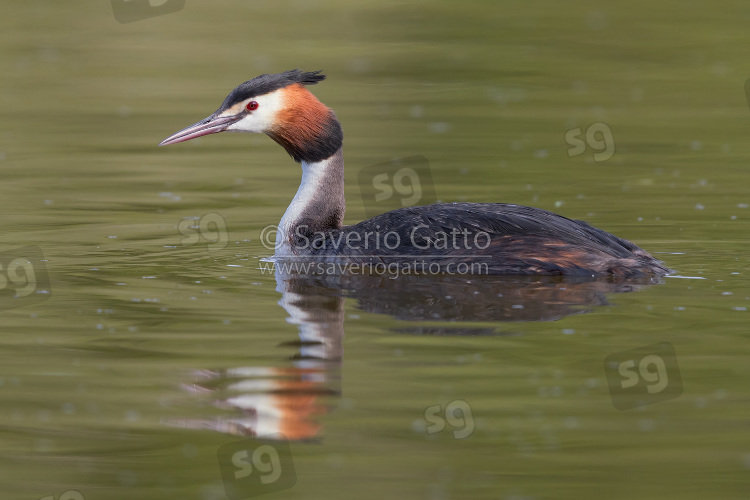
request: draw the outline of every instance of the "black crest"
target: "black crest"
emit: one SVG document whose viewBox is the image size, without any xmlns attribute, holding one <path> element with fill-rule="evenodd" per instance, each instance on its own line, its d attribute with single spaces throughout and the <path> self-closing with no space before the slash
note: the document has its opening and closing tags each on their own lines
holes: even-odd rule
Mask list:
<svg viewBox="0 0 750 500">
<path fill-rule="evenodd" d="M 222 111 L 241 101 L 254 97 L 266 94 L 293 84 L 313 85 L 325 79 L 325 75 L 321 74 L 321 71 L 305 72 L 296 69 L 274 74 L 263 74 L 245 82 L 236 87 L 226 98 L 218 111 Z"/>
</svg>

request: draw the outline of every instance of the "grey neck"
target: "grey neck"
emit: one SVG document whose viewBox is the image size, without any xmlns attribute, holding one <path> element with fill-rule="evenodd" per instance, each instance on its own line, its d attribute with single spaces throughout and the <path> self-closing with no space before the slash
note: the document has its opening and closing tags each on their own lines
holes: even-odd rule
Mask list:
<svg viewBox="0 0 750 500">
<path fill-rule="evenodd" d="M 280 221 L 276 238 L 276 256 L 300 255 L 306 252 L 294 240 L 304 234 L 311 242 L 315 237 L 315 233 L 328 231 L 342 226 L 345 208 L 344 189 L 344 165 L 342 147 L 332 155 L 324 160 L 309 163 L 302 161 L 302 178 L 300 186 L 291 203 Z"/>
</svg>

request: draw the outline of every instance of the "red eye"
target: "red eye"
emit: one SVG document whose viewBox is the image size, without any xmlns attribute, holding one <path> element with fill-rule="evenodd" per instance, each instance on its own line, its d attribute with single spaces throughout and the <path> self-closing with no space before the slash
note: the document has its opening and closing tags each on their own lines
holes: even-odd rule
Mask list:
<svg viewBox="0 0 750 500">
<path fill-rule="evenodd" d="M 251 101 L 247 103 L 246 108 L 247 110 L 252 111 L 256 110 L 259 106 L 258 102 L 254 101 Z"/>
</svg>

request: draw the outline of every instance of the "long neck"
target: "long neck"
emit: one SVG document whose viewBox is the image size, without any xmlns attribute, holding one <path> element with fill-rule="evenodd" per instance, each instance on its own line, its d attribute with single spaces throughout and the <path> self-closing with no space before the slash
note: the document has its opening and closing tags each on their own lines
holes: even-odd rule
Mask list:
<svg viewBox="0 0 750 500">
<path fill-rule="evenodd" d="M 304 252 L 304 244 L 300 245 L 297 241 L 315 240 L 315 234 L 341 227 L 345 210 L 344 187 L 344 165 L 342 149 L 340 148 L 328 158 L 314 162 L 301 161 L 302 177 L 300 186 L 290 205 L 281 219 L 276 238 L 276 255 L 297 255 Z"/>
</svg>

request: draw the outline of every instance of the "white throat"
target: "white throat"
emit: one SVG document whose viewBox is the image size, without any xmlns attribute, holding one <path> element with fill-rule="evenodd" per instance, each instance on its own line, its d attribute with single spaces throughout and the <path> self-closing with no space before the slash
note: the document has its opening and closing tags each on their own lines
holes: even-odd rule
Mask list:
<svg viewBox="0 0 750 500">
<path fill-rule="evenodd" d="M 307 231 L 323 231 L 340 227 L 343 220 L 344 210 L 344 182 L 342 149 L 333 155 L 321 161 L 311 163 L 301 162 L 302 176 L 301 183 L 294 197 L 279 223 L 276 239 L 276 256 L 287 256 L 298 255 L 305 252 L 298 249 L 293 249 L 290 243 L 290 237 L 294 236 L 298 226 Z"/>
<path fill-rule="evenodd" d="M 325 163 L 327 159 L 322 162 L 309 164 L 305 162 L 301 162 L 302 172 L 302 176 L 301 183 L 293 199 L 284 214 L 279 224 L 279 228 L 276 239 L 277 255 L 284 246 L 288 246 L 283 243 L 288 242 L 288 236 L 293 232 L 294 228 L 304 217 L 316 196 L 316 193 L 320 192 L 326 178 L 326 168 L 320 163 Z"/>
</svg>

